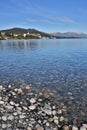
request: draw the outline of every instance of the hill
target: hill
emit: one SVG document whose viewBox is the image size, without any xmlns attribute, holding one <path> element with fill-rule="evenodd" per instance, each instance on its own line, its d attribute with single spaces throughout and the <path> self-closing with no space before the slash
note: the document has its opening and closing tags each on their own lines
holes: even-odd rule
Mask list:
<svg viewBox="0 0 87 130">
<path fill-rule="evenodd" d="M 47 37 L 51 38 L 52 36 L 53 35 L 43 32 L 39 31 L 35 29 L 31 29 L 17 28 L 13 28 L 5 30 L 0 30 L 0 32 L 10 33 L 17 34 L 27 34 L 25 33 L 34 34 L 39 34 L 44 37 Z M 54 35 L 53 37 L 55 37 Z"/>
</svg>

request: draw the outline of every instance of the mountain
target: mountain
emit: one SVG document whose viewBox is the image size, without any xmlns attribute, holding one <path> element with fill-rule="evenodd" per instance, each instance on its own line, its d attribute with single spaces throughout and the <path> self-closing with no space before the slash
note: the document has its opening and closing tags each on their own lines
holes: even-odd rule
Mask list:
<svg viewBox="0 0 87 130">
<path fill-rule="evenodd" d="M 35 29 L 31 29 L 19 28 L 10 28 L 12 29 L 0 30 L 0 32 L 5 32 L 6 34 L 10 33 L 17 34 L 23 34 L 27 33 L 34 34 L 38 35 L 39 34 L 43 37 L 56 38 L 87 38 L 87 34 L 86 33 L 78 32 L 72 32 L 60 33 L 62 32 L 49 33 L 43 32 Z"/>
<path fill-rule="evenodd" d="M 0 30 L 0 32 L 10 33 L 21 34 L 28 33 L 28 30 L 23 28 L 10 28 L 12 29 Z"/>
<path fill-rule="evenodd" d="M 5 30 L 0 30 L 0 32 L 10 33 L 19 34 L 23 34 L 27 33 L 34 34 L 39 34 L 44 37 L 52 37 L 52 35 L 44 32 L 39 31 L 35 29 L 31 29 L 17 28 L 13 28 Z M 54 37 L 55 37 L 55 36 L 54 35 Z"/>
<path fill-rule="evenodd" d="M 68 32 L 64 33 L 56 32 L 55 33 L 51 33 L 51 35 L 56 36 L 58 38 L 87 38 L 87 34 L 86 33 L 78 32 Z"/>
</svg>

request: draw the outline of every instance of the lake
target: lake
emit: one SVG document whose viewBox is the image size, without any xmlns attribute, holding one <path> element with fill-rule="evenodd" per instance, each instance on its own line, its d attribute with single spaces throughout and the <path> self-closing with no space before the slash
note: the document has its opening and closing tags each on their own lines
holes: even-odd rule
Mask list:
<svg viewBox="0 0 87 130">
<path fill-rule="evenodd" d="M 0 84 L 7 86 L 8 84 L 24 86 L 28 84 L 33 87 L 34 85 L 36 88 L 40 88 L 47 87 L 52 90 L 52 89 L 58 91 L 61 97 L 61 100 L 65 103 L 66 103 L 70 112 L 74 111 L 72 115 L 72 119 L 76 115 L 82 119 L 87 121 L 87 39 L 55 39 L 51 40 L 12 40 L 0 41 Z M 73 104 L 73 109 L 72 106 L 72 102 Z"/>
</svg>

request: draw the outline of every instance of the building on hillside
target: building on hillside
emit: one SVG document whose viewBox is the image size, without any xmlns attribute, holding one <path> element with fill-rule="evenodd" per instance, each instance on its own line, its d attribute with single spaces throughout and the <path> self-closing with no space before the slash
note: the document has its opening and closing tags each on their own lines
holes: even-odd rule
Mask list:
<svg viewBox="0 0 87 130">
<path fill-rule="evenodd" d="M 1 32 L 1 36 L 4 37 L 5 36 L 5 32 Z"/>
</svg>

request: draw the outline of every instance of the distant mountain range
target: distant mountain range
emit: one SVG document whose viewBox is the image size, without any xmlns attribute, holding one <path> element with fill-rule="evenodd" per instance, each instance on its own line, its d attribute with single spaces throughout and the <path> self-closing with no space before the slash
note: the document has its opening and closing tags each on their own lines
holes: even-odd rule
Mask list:
<svg viewBox="0 0 87 130">
<path fill-rule="evenodd" d="M 64 33 L 58 32 L 52 33 L 48 33 L 36 30 L 37 29 L 32 29 L 18 28 L 10 28 L 12 29 L 0 30 L 0 32 L 10 33 L 19 34 L 29 33 L 28 32 L 31 34 L 40 34 L 42 36 L 47 37 L 60 38 L 87 38 L 87 34 L 86 33 L 78 32 L 68 32 Z"/>
<path fill-rule="evenodd" d="M 86 33 L 78 32 L 68 32 L 64 33 L 56 32 L 55 33 L 51 33 L 51 35 L 61 38 L 87 38 L 87 34 Z"/>
</svg>

